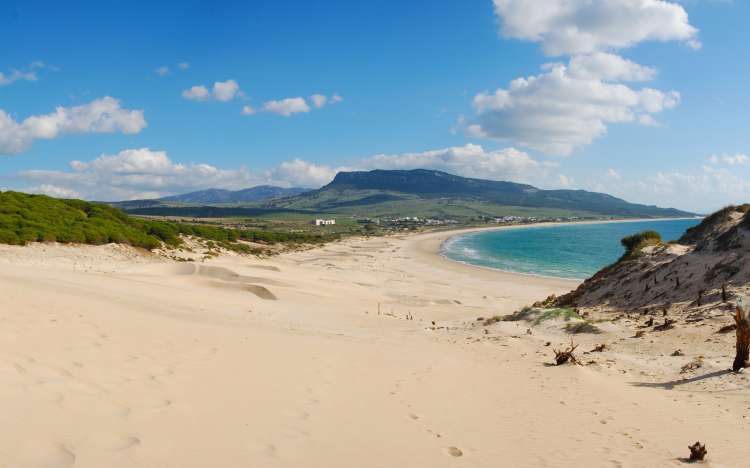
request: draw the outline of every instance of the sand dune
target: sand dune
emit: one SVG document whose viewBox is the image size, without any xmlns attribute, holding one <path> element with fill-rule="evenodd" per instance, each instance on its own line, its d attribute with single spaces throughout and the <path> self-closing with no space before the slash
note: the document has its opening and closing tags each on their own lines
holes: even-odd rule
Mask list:
<svg viewBox="0 0 750 468">
<path fill-rule="evenodd" d="M 747 454 L 737 436 L 748 428 L 745 376 L 733 374 L 735 391 L 666 388 L 658 377 L 617 370 L 618 361 L 640 359 L 637 354 L 609 355 L 612 365 L 550 367 L 551 352 L 545 341 L 560 345 L 569 337 L 542 329 L 529 336 L 522 324 L 505 322 L 492 327 L 473 327 L 477 317 L 507 313 L 551 293 L 563 293 L 576 285 L 568 281 L 523 277 L 456 264 L 434 255 L 445 233 L 352 241 L 260 261 L 227 255 L 201 264 L 170 262 L 115 246 L 93 247 L 38 246 L 0 249 L 0 407 L 5 421 L 0 439 L 0 467 L 326 467 L 679 466 L 689 444 L 698 439 L 708 443 L 710 466 L 745 466 Z M 596 337 L 581 337 L 586 346 Z"/>
</svg>

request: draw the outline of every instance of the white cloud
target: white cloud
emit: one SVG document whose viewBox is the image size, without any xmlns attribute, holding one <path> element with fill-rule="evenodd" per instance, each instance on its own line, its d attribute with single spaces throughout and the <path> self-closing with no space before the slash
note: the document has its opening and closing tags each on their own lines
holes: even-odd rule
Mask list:
<svg viewBox="0 0 750 468">
<path fill-rule="evenodd" d="M 493 151 L 486 151 L 482 146 L 473 144 L 457 147 L 452 147 L 416 153 L 404 153 L 392 155 L 382 154 L 363 159 L 352 166 L 357 169 L 400 169 L 404 170 L 422 168 L 439 170 L 468 177 L 498 180 L 529 181 L 546 174 L 554 165 L 540 162 L 532 158 L 526 153 L 513 148 L 509 148 Z"/>
<path fill-rule="evenodd" d="M 186 70 L 190 68 L 190 63 L 185 61 L 186 62 L 181 62 L 177 64 L 177 67 L 181 70 Z"/>
<path fill-rule="evenodd" d="M 62 187 L 58 187 L 53 185 L 44 184 L 26 189 L 26 192 L 32 193 L 36 193 L 58 198 L 79 198 L 81 197 L 80 193 L 79 193 L 74 190 Z"/>
<path fill-rule="evenodd" d="M 264 103 L 261 111 L 268 112 L 287 117 L 296 114 L 309 112 L 314 108 L 318 109 L 326 106 L 337 104 L 343 100 L 340 95 L 334 93 L 331 97 L 317 93 L 309 96 L 309 102 L 301 97 L 286 98 L 279 100 L 271 100 Z"/>
<path fill-rule="evenodd" d="M 182 92 L 182 97 L 186 99 L 197 101 L 205 101 L 211 99 L 223 102 L 227 102 L 232 100 L 236 97 L 242 96 L 243 94 L 238 83 L 234 80 L 230 79 L 222 82 L 218 81 L 214 83 L 211 91 L 203 85 L 196 85 Z"/>
<path fill-rule="evenodd" d="M 164 76 L 168 75 L 170 71 L 169 67 L 165 66 L 161 66 L 161 67 L 156 68 L 154 72 L 159 76 Z"/>
<path fill-rule="evenodd" d="M 326 105 L 328 99 L 325 95 L 319 94 L 313 94 L 310 98 L 315 108 L 320 108 Z"/>
<path fill-rule="evenodd" d="M 621 57 L 615 54 L 600 52 L 596 52 L 588 55 L 580 55 L 572 57 L 569 64 L 569 74 L 574 78 L 586 80 L 598 79 L 604 81 L 648 81 L 654 78 L 657 73 L 655 69 L 641 65 Z"/>
<path fill-rule="evenodd" d="M 291 186 L 318 187 L 326 184 L 332 180 L 338 171 L 345 170 L 344 168 L 335 168 L 325 165 L 320 165 L 299 159 L 294 159 L 290 161 L 285 161 L 281 163 L 276 167 L 266 172 L 266 176 L 268 180 L 283 181 L 284 185 Z"/>
<path fill-rule="evenodd" d="M 732 155 L 727 154 L 721 155 L 711 155 L 708 160 L 713 164 L 719 164 L 721 163 L 732 166 L 737 166 L 746 165 L 750 164 L 750 157 L 744 154 L 739 153 Z"/>
<path fill-rule="evenodd" d="M 294 98 L 288 98 L 280 100 L 273 100 L 265 102 L 263 106 L 263 110 L 269 112 L 288 117 L 294 114 L 301 113 L 308 113 L 311 109 L 303 97 L 296 97 Z"/>
<path fill-rule="evenodd" d="M 230 80 L 232 79 L 222 82 L 215 82 L 213 86 L 213 95 L 216 100 L 224 102 L 230 101 L 236 97 L 239 91 L 239 87 L 238 83 L 234 80 Z"/>
<path fill-rule="evenodd" d="M 23 70 L 13 69 L 8 73 L 0 72 L 0 86 L 6 86 L 18 81 L 25 81 L 34 82 L 38 80 L 37 71 L 43 69 L 57 70 L 55 66 L 50 66 L 41 61 L 35 61 L 30 64 Z"/>
<path fill-rule="evenodd" d="M 29 183 L 31 191 L 101 200 L 115 200 L 151 198 L 209 188 L 239 189 L 264 184 L 284 186 L 318 187 L 330 182 L 338 171 L 352 170 L 429 168 L 471 177 L 524 182 L 547 180 L 553 181 L 555 165 L 534 160 L 526 153 L 510 148 L 488 152 L 478 145 L 468 144 L 461 147 L 452 147 L 416 153 L 381 154 L 357 160 L 346 166 L 332 166 L 296 159 L 288 160 L 268 169 L 255 171 L 246 168 L 224 169 L 208 164 L 182 164 L 172 161 L 165 152 L 145 148 L 124 150 L 114 155 L 102 155 L 90 161 L 71 161 L 69 171 L 29 170 L 16 175 L 18 179 Z"/>
<path fill-rule="evenodd" d="M 729 156 L 725 162 L 723 157 L 714 155 L 708 158 L 709 164 L 698 167 L 667 171 L 653 171 L 648 174 L 641 174 L 631 177 L 627 177 L 610 168 L 602 178 L 592 177 L 583 178 L 583 185 L 590 190 L 609 193 L 632 202 L 651 204 L 664 207 L 675 207 L 690 211 L 709 213 L 729 204 L 746 203 L 750 198 L 750 175 L 745 167 L 736 166 L 746 164 L 744 159 Z"/>
<path fill-rule="evenodd" d="M 30 116 L 19 123 L 4 111 L 0 109 L 0 154 L 18 154 L 29 148 L 36 139 L 52 139 L 65 134 L 92 133 L 113 133 L 118 132 L 128 134 L 138 133 L 147 126 L 142 110 L 121 109 L 119 100 L 107 96 L 82 105 L 71 107 L 58 106 L 53 113 Z"/>
<path fill-rule="evenodd" d="M 242 116 L 243 115 L 252 115 L 256 113 L 255 109 L 252 106 L 248 105 L 244 105 L 241 111 Z"/>
<path fill-rule="evenodd" d="M 210 93 L 206 87 L 201 85 L 197 85 L 190 88 L 182 92 L 182 97 L 186 99 L 197 101 L 202 101 L 206 100 L 210 97 Z"/>
<path fill-rule="evenodd" d="M 108 200 L 131 199 L 153 197 L 211 187 L 242 188 L 265 182 L 261 174 L 254 173 L 244 168 L 232 170 L 221 169 L 209 164 L 182 164 L 173 162 L 164 151 L 156 151 L 146 148 L 124 150 L 114 155 L 103 155 L 89 162 L 75 161 L 70 162 L 71 171 L 30 170 L 18 174 L 21 179 L 44 186 L 73 191 L 88 199 Z"/>
<path fill-rule="evenodd" d="M 475 95 L 473 103 L 478 117 L 467 128 L 470 135 L 510 141 L 516 144 L 541 151 L 548 154 L 567 155 L 606 133 L 607 125 L 614 123 L 640 122 L 646 124 L 655 123 L 650 115 L 675 107 L 679 103 L 680 95 L 676 91 L 665 92 L 650 88 L 636 89 L 612 80 L 643 78 L 649 75 L 646 68 L 620 58 L 599 54 L 591 57 L 574 57 L 568 65 L 557 63 L 546 66 L 544 72 L 538 75 L 513 80 L 507 89 L 498 89 L 492 93 L 485 92 Z"/>
<path fill-rule="evenodd" d="M 571 55 L 626 48 L 644 41 L 680 41 L 699 49 L 698 30 L 689 23 L 687 12 L 677 3 L 661 0 L 609 0 L 603 1 L 581 0 L 494 0 L 494 10 L 500 20 L 502 37 L 539 42 L 547 55 Z"/>
</svg>

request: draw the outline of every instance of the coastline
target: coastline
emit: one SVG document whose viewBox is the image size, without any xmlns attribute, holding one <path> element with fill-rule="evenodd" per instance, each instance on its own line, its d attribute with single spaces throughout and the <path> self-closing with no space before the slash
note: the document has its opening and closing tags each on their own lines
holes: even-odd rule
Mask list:
<svg viewBox="0 0 750 468">
<path fill-rule="evenodd" d="M 471 268 L 483 270 L 488 270 L 526 277 L 548 279 L 555 279 L 567 281 L 577 284 L 583 282 L 586 278 L 566 278 L 549 276 L 533 273 L 518 272 L 465 262 L 451 258 L 444 253 L 444 247 L 446 243 L 457 237 L 478 232 L 524 229 L 546 227 L 551 227 L 577 225 L 609 224 L 620 223 L 648 222 L 667 221 L 690 220 L 699 219 L 692 217 L 681 217 L 679 218 L 654 218 L 634 219 L 630 218 L 622 219 L 600 220 L 561 222 L 549 222 L 525 224 L 450 229 L 432 232 L 440 239 L 439 244 L 434 249 L 434 255 L 453 263 L 464 265 Z"/>
</svg>

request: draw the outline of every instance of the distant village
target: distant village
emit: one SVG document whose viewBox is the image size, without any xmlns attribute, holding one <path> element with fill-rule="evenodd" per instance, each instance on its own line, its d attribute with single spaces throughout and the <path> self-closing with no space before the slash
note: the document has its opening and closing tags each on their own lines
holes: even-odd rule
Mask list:
<svg viewBox="0 0 750 468">
<path fill-rule="evenodd" d="M 415 216 L 406 216 L 404 217 L 378 217 L 374 218 L 366 217 L 362 217 L 356 218 L 357 223 L 367 225 L 373 225 L 387 229 L 411 229 L 422 226 L 436 226 L 468 224 L 465 220 L 460 220 L 449 218 L 419 217 Z M 481 216 L 475 219 L 471 224 L 477 223 L 475 222 L 490 224 L 528 224 L 544 222 L 568 222 L 580 220 L 581 218 L 575 216 L 567 217 L 536 217 L 510 216 L 490 217 Z M 317 226 L 336 225 L 336 219 L 317 219 L 312 222 Z"/>
</svg>

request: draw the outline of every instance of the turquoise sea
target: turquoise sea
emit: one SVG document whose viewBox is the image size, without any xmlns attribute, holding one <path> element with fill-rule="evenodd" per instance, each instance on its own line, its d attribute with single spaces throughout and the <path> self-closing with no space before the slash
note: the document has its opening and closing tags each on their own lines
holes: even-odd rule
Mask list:
<svg viewBox="0 0 750 468">
<path fill-rule="evenodd" d="M 580 279 L 587 278 L 603 267 L 616 261 L 625 251 L 619 242 L 623 237 L 646 230 L 656 230 L 665 241 L 678 239 L 688 228 L 700 223 L 700 219 L 683 220 L 664 220 L 621 222 L 598 224 L 577 224 L 556 226 L 548 225 L 528 226 L 499 230 L 490 230 L 454 236 L 442 245 L 441 253 L 450 259 L 470 264 L 513 272 L 563 278 Z"/>
</svg>

